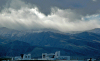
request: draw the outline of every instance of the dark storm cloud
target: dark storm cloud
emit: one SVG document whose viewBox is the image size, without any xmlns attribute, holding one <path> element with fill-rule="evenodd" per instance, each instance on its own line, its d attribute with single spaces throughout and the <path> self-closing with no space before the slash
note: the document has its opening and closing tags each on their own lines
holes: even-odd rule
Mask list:
<svg viewBox="0 0 100 61">
<path fill-rule="evenodd" d="M 27 4 L 36 5 L 39 9 L 40 11 L 46 14 L 50 14 L 51 12 L 51 8 L 53 7 L 57 7 L 61 9 L 71 9 L 76 11 L 76 12 L 81 14 L 84 15 L 90 14 L 91 15 L 92 14 L 99 13 L 100 7 L 99 8 L 100 4 L 100 0 L 21 0 L 19 1 L 23 1 Z M 11 3 L 11 2 L 15 0 L 0 0 L 0 5 L 3 9 L 5 5 L 8 7 L 11 7 Z M 13 5 L 15 4 L 16 5 L 17 3 L 17 8 L 19 8 L 21 6 L 20 3 L 20 2 L 15 3 L 17 2 L 13 3 Z M 9 4 L 6 4 L 7 2 Z M 18 6 L 19 3 L 19 7 Z M 13 6 L 12 7 L 14 8 Z"/>
<path fill-rule="evenodd" d="M 35 5 L 39 7 L 39 8 L 43 13 L 47 14 L 51 12 L 50 9 L 51 11 L 51 7 L 59 7 L 61 9 L 70 9 L 75 10 L 79 13 L 84 14 L 82 15 L 90 14 L 94 14 L 99 12 L 100 8 L 99 5 L 100 7 L 100 0 L 22 0 L 25 1 L 27 3 L 35 4 Z"/>
</svg>

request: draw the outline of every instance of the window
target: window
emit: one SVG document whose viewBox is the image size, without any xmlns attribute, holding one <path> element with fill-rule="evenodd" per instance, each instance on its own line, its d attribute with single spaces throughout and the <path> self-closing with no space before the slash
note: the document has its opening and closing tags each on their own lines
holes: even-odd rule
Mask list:
<svg viewBox="0 0 100 61">
<path fill-rule="evenodd" d="M 30 58 L 30 56 L 27 57 Z"/>
<path fill-rule="evenodd" d="M 43 55 L 43 58 L 45 58 L 45 55 Z"/>
<path fill-rule="evenodd" d="M 27 58 L 27 56 L 24 57 Z"/>
</svg>

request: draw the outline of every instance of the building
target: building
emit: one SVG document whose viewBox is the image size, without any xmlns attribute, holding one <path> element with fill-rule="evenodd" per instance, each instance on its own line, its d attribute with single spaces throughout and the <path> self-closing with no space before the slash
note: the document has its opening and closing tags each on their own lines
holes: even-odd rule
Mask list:
<svg viewBox="0 0 100 61">
<path fill-rule="evenodd" d="M 55 51 L 57 52 L 48 54 L 46 53 L 42 53 L 42 59 L 40 60 L 70 60 L 70 56 L 60 56 L 60 51 Z"/>
<path fill-rule="evenodd" d="M 21 54 L 21 56 L 17 56 L 11 59 L 14 60 L 33 60 L 35 59 L 31 59 L 31 54 Z"/>
<path fill-rule="evenodd" d="M 49 53 L 51 54 L 43 53 L 42 54 L 42 58 L 35 59 L 38 60 L 70 60 L 70 56 L 62 56 L 60 55 L 60 51 L 56 51 L 55 53 Z M 11 59 L 14 60 L 36 60 L 31 58 L 31 54 L 21 54 L 21 56 L 17 56 Z"/>
<path fill-rule="evenodd" d="M 91 59 L 87 59 L 87 61 L 96 61 L 96 59 L 90 58 Z"/>
</svg>

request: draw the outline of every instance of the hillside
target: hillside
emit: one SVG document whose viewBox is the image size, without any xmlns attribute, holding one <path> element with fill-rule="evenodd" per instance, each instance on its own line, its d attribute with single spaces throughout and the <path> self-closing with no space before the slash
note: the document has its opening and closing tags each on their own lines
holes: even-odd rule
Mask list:
<svg viewBox="0 0 100 61">
<path fill-rule="evenodd" d="M 6 31 L 4 31 L 2 33 L 0 33 L 0 35 L 2 35 L 3 37 L 9 38 L 10 40 L 19 40 L 19 42 L 24 42 L 24 43 L 28 43 L 29 45 L 28 45 L 28 48 L 25 51 L 27 51 L 25 52 L 26 53 L 26 52 L 30 52 L 28 50 L 29 47 L 38 46 L 38 47 L 36 47 L 35 48 L 31 50 L 31 48 L 29 50 L 31 50 L 30 53 L 35 54 L 33 56 L 35 56 L 36 57 L 37 56 L 38 57 L 38 56 L 41 56 L 41 55 L 43 52 L 48 52 L 49 54 L 50 52 L 54 52 L 58 50 L 62 50 L 63 53 L 62 53 L 63 55 L 67 55 L 68 54 L 68 55 L 74 55 L 75 56 L 76 55 L 76 56 L 83 56 L 86 57 L 86 56 L 94 56 L 94 57 L 99 57 L 100 56 L 100 52 L 99 51 L 100 51 L 100 47 L 99 46 L 100 46 L 100 35 L 93 32 L 88 32 L 89 31 L 81 32 L 81 33 L 76 33 L 76 34 L 69 34 L 67 33 L 67 34 L 64 34 L 64 33 L 55 33 L 55 32 L 45 31 L 45 32 L 34 32 L 32 30 L 27 32 L 27 31 L 16 31 L 16 30 L 12 30 L 13 32 L 9 33 L 11 31 L 6 28 L 5 27 Z M 17 52 L 16 49 L 18 49 L 18 47 L 17 47 L 17 43 L 14 44 L 10 44 L 8 43 L 8 45 L 6 44 L 7 46 L 11 47 L 11 48 L 7 48 L 10 49 L 10 52 L 6 54 L 11 55 L 9 53 L 11 53 L 12 50 L 15 52 Z M 20 46 L 26 46 L 26 44 L 21 44 Z M 13 50 L 14 49 L 14 46 L 16 47 L 15 51 Z M 50 51 L 50 49 L 47 48 L 51 48 L 52 49 L 52 51 Z M 19 50 L 22 53 L 23 50 Z M 21 47 L 21 49 L 24 49 L 23 47 Z M 0 31 L 2 31 L 2 29 Z M 11 49 L 12 47 L 13 49 Z M 38 52 L 37 54 L 36 52 Z M 12 56 L 14 56 L 13 54 Z M 12 35 L 14 35 L 12 36 Z M 8 31 L 7 30 L 8 30 Z M 2 41 L 2 40 L 1 40 Z M 19 43 L 18 44 L 19 44 Z M 57 48 L 58 48 L 58 49 Z M 67 54 L 66 54 L 67 53 Z"/>
<path fill-rule="evenodd" d="M 42 53 L 53 53 L 57 51 L 61 51 L 61 55 L 65 55 L 66 56 L 67 55 L 77 57 L 82 58 L 84 57 L 78 57 L 83 55 L 84 54 L 77 52 L 72 51 L 65 49 L 58 48 L 48 47 L 42 47 L 36 46 L 32 46 L 29 44 L 25 42 L 19 41 L 15 40 L 17 41 L 13 41 L 9 43 L 0 45 L 0 57 L 9 57 L 20 56 L 20 54 L 30 54 L 28 53 L 32 54 L 32 57 L 35 58 L 41 58 L 42 57 Z M 77 54 L 78 54 L 78 55 L 77 56 Z"/>
</svg>

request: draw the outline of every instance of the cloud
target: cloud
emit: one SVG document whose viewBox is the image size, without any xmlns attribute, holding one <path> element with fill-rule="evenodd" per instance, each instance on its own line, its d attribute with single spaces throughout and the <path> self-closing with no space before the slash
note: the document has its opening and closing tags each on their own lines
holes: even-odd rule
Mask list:
<svg viewBox="0 0 100 61">
<path fill-rule="evenodd" d="M 98 0 L 94 0 L 92 1 L 96 1 Z"/>
<path fill-rule="evenodd" d="M 21 0 L 31 4 L 33 4 L 37 6 L 41 12 L 45 13 L 46 15 L 51 13 L 51 9 L 50 11 L 51 7 L 57 7 L 61 9 L 70 9 L 75 10 L 79 13 L 83 15 L 88 15 L 86 14 L 92 15 L 98 13 L 100 13 L 100 12 L 98 12 L 100 9 L 99 5 L 100 7 L 100 2 L 99 4 L 100 0 L 98 0 L 95 2 L 92 0 Z"/>
<path fill-rule="evenodd" d="M 96 28 L 100 28 L 100 20 L 99 22 L 100 16 L 99 18 L 100 14 L 97 14 L 84 16 L 80 14 L 79 14 L 75 11 L 71 9 L 62 9 L 55 7 L 51 8 L 51 13 L 47 15 L 46 15 L 40 11 L 39 10 L 37 7 L 33 7 L 33 8 L 29 5 L 28 5 L 21 1 L 22 2 L 21 5 L 19 4 L 20 5 L 20 8 L 18 8 L 19 6 L 15 5 L 16 6 L 12 6 L 14 3 L 8 8 L 3 9 L 0 13 L 0 27 L 5 27 L 13 29 L 22 30 L 37 29 L 52 29 L 57 30 L 63 32 L 67 32 L 65 33 L 72 31 L 81 31 L 90 30 Z"/>
</svg>

